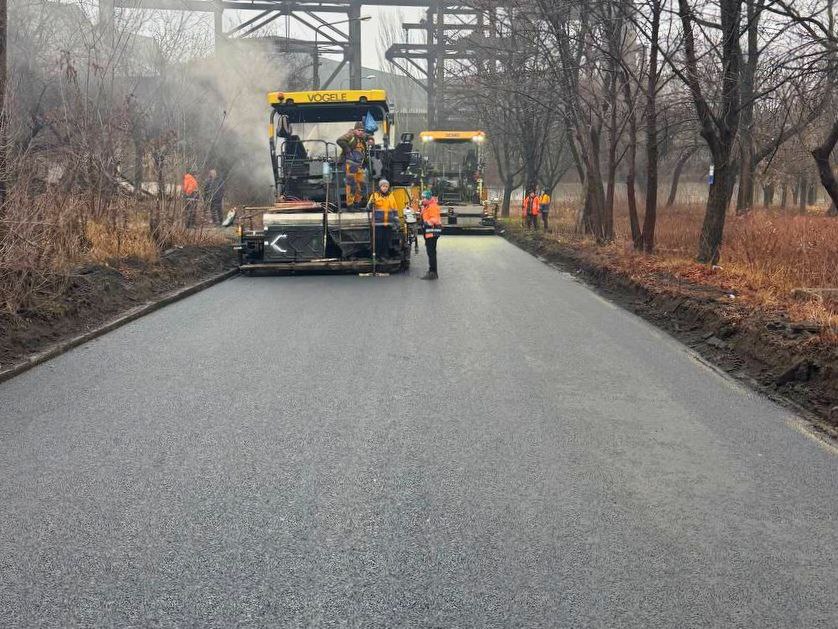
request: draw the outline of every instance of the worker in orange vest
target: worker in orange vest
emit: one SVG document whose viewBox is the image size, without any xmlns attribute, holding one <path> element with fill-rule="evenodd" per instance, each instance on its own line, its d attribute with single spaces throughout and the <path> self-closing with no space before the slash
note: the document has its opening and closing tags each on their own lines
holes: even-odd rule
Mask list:
<svg viewBox="0 0 838 629">
<path fill-rule="evenodd" d="M 184 200 L 185 221 L 187 229 L 195 226 L 195 216 L 198 203 L 200 197 L 198 181 L 191 172 L 187 171 L 184 175 L 182 185 L 182 193 Z"/>
<path fill-rule="evenodd" d="M 540 202 L 539 197 L 534 187 L 533 187 L 524 198 L 522 208 L 522 213 L 524 217 L 526 227 L 529 228 L 538 229 L 538 218 L 540 211 Z"/>
<path fill-rule="evenodd" d="M 438 279 L 437 257 L 437 242 L 441 234 L 442 228 L 440 209 L 437 200 L 432 194 L 430 190 L 425 190 L 422 194 L 423 199 L 421 205 L 421 219 L 429 265 L 429 271 L 420 279 L 427 280 L 434 280 Z"/>
</svg>

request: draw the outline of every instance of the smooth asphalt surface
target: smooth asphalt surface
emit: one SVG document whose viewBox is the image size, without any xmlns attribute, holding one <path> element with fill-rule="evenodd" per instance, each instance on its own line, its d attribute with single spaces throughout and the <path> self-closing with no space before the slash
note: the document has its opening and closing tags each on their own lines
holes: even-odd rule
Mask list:
<svg viewBox="0 0 838 629">
<path fill-rule="evenodd" d="M 329 276 L 236 278 L 172 305 L 0 385 L 0 626 L 126 626 L 579 627 L 838 627 L 838 455 L 797 427 L 794 415 L 704 366 L 677 342 L 498 237 L 444 237 L 439 244 L 441 277 L 437 283 L 418 281 L 425 259 L 421 254 L 409 275 L 382 277 Z"/>
</svg>

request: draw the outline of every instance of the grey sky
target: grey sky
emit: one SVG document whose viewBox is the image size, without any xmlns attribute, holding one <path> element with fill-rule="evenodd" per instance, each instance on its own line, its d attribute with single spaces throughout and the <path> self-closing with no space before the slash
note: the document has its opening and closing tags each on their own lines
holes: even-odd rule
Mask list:
<svg viewBox="0 0 838 629">
<path fill-rule="evenodd" d="M 379 55 L 379 34 L 383 23 L 389 20 L 395 20 L 402 16 L 405 20 L 416 21 L 422 18 L 423 10 L 419 9 L 386 7 L 366 7 L 362 14 L 372 16 L 371 20 L 362 24 L 364 40 L 362 53 L 364 65 L 368 67 L 381 68 L 379 59 L 383 51 Z"/>
</svg>

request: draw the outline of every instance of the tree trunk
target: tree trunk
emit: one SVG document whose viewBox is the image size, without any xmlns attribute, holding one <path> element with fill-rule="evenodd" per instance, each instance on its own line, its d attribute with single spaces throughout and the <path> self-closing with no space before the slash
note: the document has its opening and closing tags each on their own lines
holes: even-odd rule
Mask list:
<svg viewBox="0 0 838 629">
<path fill-rule="evenodd" d="M 606 234 L 612 234 L 613 239 L 613 223 L 617 165 L 616 156 L 618 137 L 616 131 L 616 102 L 612 108 L 611 122 L 613 125 L 609 131 L 609 139 L 606 188 L 603 218 L 603 232 Z"/>
<path fill-rule="evenodd" d="M 683 169 L 687 163 L 695 153 L 697 149 L 695 147 L 680 155 L 677 161 L 673 172 L 670 190 L 666 205 L 667 209 L 673 206 L 677 197 L 677 193 L 680 179 Z"/>
<path fill-rule="evenodd" d="M 752 164 L 753 152 L 753 144 L 752 140 L 745 139 L 742 149 L 739 184 L 737 195 L 736 211 L 737 215 L 744 215 L 752 208 L 754 199 L 754 168 Z"/>
<path fill-rule="evenodd" d="M 697 259 L 704 263 L 716 263 L 719 259 L 727 208 L 731 198 L 736 176 L 736 167 L 730 162 L 739 125 L 741 86 L 740 78 L 741 70 L 741 0 L 720 0 L 718 4 L 721 29 L 721 74 L 717 77 L 722 87 L 721 94 L 715 114 L 703 91 L 694 31 L 695 16 L 688 0 L 678 0 L 678 11 L 683 29 L 683 41 L 686 70 L 685 76 L 701 126 L 701 134 L 707 143 L 715 166 L 714 181 L 710 188 L 702 230 L 699 238 Z"/>
<path fill-rule="evenodd" d="M 739 185 L 736 207 L 737 214 L 741 215 L 748 212 L 753 205 L 754 197 L 754 177 L 756 165 L 755 158 L 754 124 L 755 78 L 760 55 L 758 38 L 759 34 L 759 21 L 762 9 L 761 0 L 746 0 L 746 21 L 748 46 L 745 63 L 741 73 L 741 89 L 742 107 L 740 123 L 740 162 Z"/>
<path fill-rule="evenodd" d="M 604 220 L 605 206 L 605 192 L 600 162 L 600 132 L 593 124 L 590 129 L 590 150 L 584 155 L 586 162 L 586 184 L 587 190 L 586 199 L 585 218 L 584 222 L 586 230 L 592 234 L 598 243 L 602 244 L 613 239 L 613 233 L 606 232 L 606 224 Z"/>
<path fill-rule="evenodd" d="M 831 155 L 838 143 L 838 120 L 836 120 L 833 125 L 829 133 L 822 144 L 817 147 L 812 151 L 812 155 L 816 163 L 821 183 L 826 191 L 831 201 L 831 205 L 828 215 L 833 216 L 838 215 L 838 184 L 831 163 Z"/>
<path fill-rule="evenodd" d="M 581 184 L 584 184 L 586 175 L 584 165 L 577 147 L 572 130 L 569 123 L 566 123 L 565 136 L 566 134 L 566 140 L 570 149 L 574 164 Z"/>
<path fill-rule="evenodd" d="M 714 182 L 710 187 L 705 217 L 699 241 L 698 261 L 707 264 L 717 264 L 719 260 L 727 210 L 731 199 L 736 178 L 735 169 L 728 164 L 717 168 L 714 175 Z"/>
<path fill-rule="evenodd" d="M 637 204 L 635 184 L 636 176 L 637 136 L 637 119 L 632 102 L 629 83 L 627 78 L 624 82 L 624 92 L 626 96 L 626 102 L 629 109 L 629 129 L 627 152 L 628 161 L 626 179 L 626 189 L 631 235 L 635 249 L 640 249 L 642 245 L 642 236 L 637 209 Z"/>
<path fill-rule="evenodd" d="M 788 205 L 788 183 L 784 181 L 781 187 L 781 209 L 786 209 Z"/>
<path fill-rule="evenodd" d="M 586 193 L 585 198 L 585 202 L 582 215 L 582 228 L 584 233 L 589 234 L 594 237 L 598 244 L 604 242 L 602 231 L 602 224 L 601 219 L 605 198 L 604 188 L 601 180 L 588 174 L 585 186 Z"/>
<path fill-rule="evenodd" d="M 606 193 L 603 217 L 603 230 L 609 240 L 613 239 L 614 227 L 614 210 L 617 164 L 617 149 L 620 137 L 617 127 L 618 87 L 618 75 L 619 69 L 617 57 L 619 53 L 615 51 L 611 56 L 611 76 L 609 82 L 609 90 L 608 94 L 610 102 L 608 159 Z"/>
<path fill-rule="evenodd" d="M 646 154 L 647 158 L 646 171 L 647 175 L 646 180 L 647 184 L 645 213 L 643 228 L 643 248 L 648 253 L 652 253 L 654 249 L 658 186 L 658 158 L 659 154 L 658 139 L 656 99 L 657 95 L 658 51 L 658 42 L 661 8 L 661 0 L 652 0 L 652 24 L 647 91 L 647 111 Z"/>
<path fill-rule="evenodd" d="M 805 175 L 801 175 L 798 182 L 798 190 L 797 194 L 798 208 L 800 214 L 806 214 L 807 199 L 808 195 L 807 193 L 808 183 Z"/>
<path fill-rule="evenodd" d="M 763 205 L 766 207 L 770 207 L 774 204 L 775 188 L 775 184 L 771 182 L 763 185 Z"/>
<path fill-rule="evenodd" d="M 511 197 L 514 185 L 514 178 L 508 177 L 504 182 L 504 189 L 502 202 L 501 215 L 504 218 L 510 218 L 510 211 Z"/>
</svg>

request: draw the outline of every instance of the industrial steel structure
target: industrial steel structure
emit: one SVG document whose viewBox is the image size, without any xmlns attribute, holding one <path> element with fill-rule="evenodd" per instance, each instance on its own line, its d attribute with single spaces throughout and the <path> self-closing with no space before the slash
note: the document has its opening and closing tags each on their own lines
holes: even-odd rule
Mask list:
<svg viewBox="0 0 838 629">
<path fill-rule="evenodd" d="M 260 31 L 284 16 L 300 25 L 312 36 L 312 40 L 270 37 L 273 42 L 280 42 L 279 51 L 306 54 L 312 57 L 312 89 L 328 88 L 341 71 L 349 65 L 349 89 L 362 89 L 361 22 L 369 18 L 361 14 L 364 6 L 389 6 L 426 8 L 426 17 L 417 23 L 403 24 L 406 33 L 418 30 L 424 34 L 425 42 L 393 44 L 386 52 L 386 58 L 427 92 L 428 123 L 431 127 L 447 128 L 462 122 L 462 105 L 457 85 L 475 57 L 475 42 L 490 36 L 485 8 L 478 8 L 467 3 L 444 0 L 115 0 L 99 0 L 99 21 L 106 27 L 112 23 L 115 8 L 132 9 L 202 12 L 214 14 L 215 46 L 237 39 L 260 36 Z M 342 61 L 328 77 L 320 77 L 320 56 L 325 55 L 340 55 Z M 223 15 L 225 11 L 246 12 L 254 14 L 228 30 L 224 29 Z"/>
<path fill-rule="evenodd" d="M 473 114 L 469 114 L 464 98 L 463 83 L 464 78 L 479 72 L 475 64 L 481 51 L 488 49 L 487 43 L 492 36 L 493 10 L 494 3 L 483 2 L 480 7 L 461 2 L 436 1 L 428 2 L 426 17 L 417 23 L 404 23 L 403 27 L 407 33 L 418 31 L 424 34 L 424 42 L 397 44 L 390 47 L 386 53 L 386 58 L 404 73 L 413 77 L 427 92 L 429 126 L 442 129 L 464 128 Z"/>
</svg>

